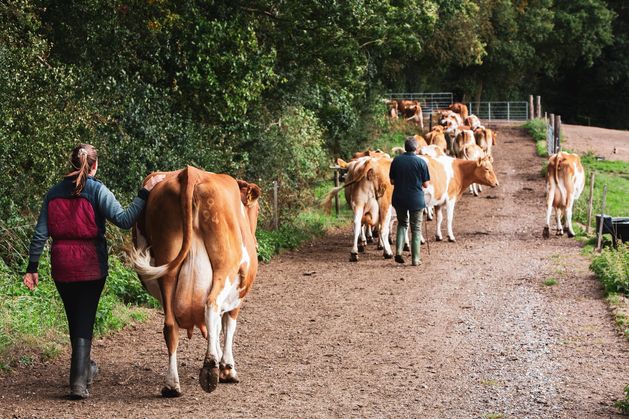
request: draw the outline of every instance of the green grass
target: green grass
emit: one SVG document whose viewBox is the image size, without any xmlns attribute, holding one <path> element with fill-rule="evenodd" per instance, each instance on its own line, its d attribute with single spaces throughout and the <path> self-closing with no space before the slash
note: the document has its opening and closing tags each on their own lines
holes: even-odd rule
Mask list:
<svg viewBox="0 0 629 419">
<path fill-rule="evenodd" d="M 587 154 L 580 157 L 585 170 L 586 180 L 584 191 L 579 199 L 576 203 L 574 211 L 574 219 L 582 223 L 587 223 L 587 210 L 589 195 L 591 173 L 595 172 L 594 190 L 593 199 L 592 224 L 595 224 L 595 214 L 600 214 L 602 207 L 602 195 L 604 186 L 607 185 L 607 190 L 605 210 L 605 214 L 615 216 L 629 216 L 629 205 L 627 205 L 627 196 L 629 196 L 629 162 L 619 161 L 603 161 L 597 160 L 592 154 Z"/>
<path fill-rule="evenodd" d="M 610 248 L 603 249 L 600 255 L 594 256 L 590 268 L 598 277 L 603 284 L 608 293 L 614 293 L 619 292 L 629 296 L 629 244 L 621 245 L 616 249 Z"/>
<path fill-rule="evenodd" d="M 39 285 L 32 293 L 23 285 L 21 274 L 9 269 L 0 258 L 0 370 L 7 370 L 17 365 L 30 365 L 38 359 L 45 360 L 54 357 L 68 344 L 67 329 L 67 322 L 62 302 L 50 277 L 50 265 L 46 252 L 40 263 L 39 278 Z M 110 273 L 99 304 L 95 326 L 96 337 L 122 328 L 126 325 L 147 317 L 148 309 L 137 306 L 155 307 L 158 303 L 144 291 L 134 272 L 125 268 L 117 257 L 110 255 Z"/>
<path fill-rule="evenodd" d="M 559 282 L 554 278 L 548 278 L 542 283 L 546 286 L 552 286 L 557 284 Z"/>
</svg>

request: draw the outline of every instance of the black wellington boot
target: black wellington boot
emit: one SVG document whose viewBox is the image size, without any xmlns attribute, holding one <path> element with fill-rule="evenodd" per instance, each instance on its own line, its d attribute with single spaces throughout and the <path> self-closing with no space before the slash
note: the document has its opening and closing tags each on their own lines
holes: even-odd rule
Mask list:
<svg viewBox="0 0 629 419">
<path fill-rule="evenodd" d="M 72 354 L 70 376 L 70 387 L 71 389 L 69 398 L 75 400 L 89 398 L 88 385 L 88 381 L 90 377 L 91 367 L 90 355 L 91 347 L 91 339 L 81 338 L 75 338 L 71 340 L 72 346 Z"/>
</svg>

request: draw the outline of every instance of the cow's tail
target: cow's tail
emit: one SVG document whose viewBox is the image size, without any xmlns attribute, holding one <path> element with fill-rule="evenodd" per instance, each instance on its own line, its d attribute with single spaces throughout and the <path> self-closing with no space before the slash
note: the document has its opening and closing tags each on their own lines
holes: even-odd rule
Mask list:
<svg viewBox="0 0 629 419">
<path fill-rule="evenodd" d="M 566 199 L 567 194 L 564 187 L 563 183 L 559 181 L 559 174 L 560 166 L 562 158 L 562 153 L 558 152 L 556 155 L 554 171 L 553 172 L 554 179 L 556 186 L 559 191 L 560 197 L 560 204 L 563 205 Z"/>
<path fill-rule="evenodd" d="M 149 249 L 147 248 L 139 250 L 133 248 L 130 253 L 130 258 L 136 272 L 146 281 L 154 280 L 164 276 L 178 269 L 187 257 L 191 247 L 193 232 L 193 199 L 194 189 L 198 181 L 199 177 L 196 169 L 188 165 L 187 169 L 182 171 L 179 175 L 180 184 L 184 187 L 180 196 L 181 198 L 180 204 L 183 217 L 183 235 L 182 246 L 177 256 L 170 263 L 159 266 L 152 266 Z"/>
<path fill-rule="evenodd" d="M 462 151 L 463 153 L 463 155 L 466 160 L 470 160 L 469 155 L 467 153 L 467 146 L 464 146 Z"/>
<path fill-rule="evenodd" d="M 363 173 L 361 175 L 354 179 L 338 187 L 333 188 L 326 196 L 322 202 L 322 206 L 325 212 L 328 214 L 331 212 L 331 204 L 332 200 L 339 192 L 345 188 L 354 184 L 362 180 L 367 174 Z"/>
</svg>

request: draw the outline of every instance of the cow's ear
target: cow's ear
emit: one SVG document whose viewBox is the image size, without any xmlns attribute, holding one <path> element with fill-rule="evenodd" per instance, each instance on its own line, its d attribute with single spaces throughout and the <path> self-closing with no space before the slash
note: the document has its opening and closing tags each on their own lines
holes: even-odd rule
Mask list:
<svg viewBox="0 0 629 419">
<path fill-rule="evenodd" d="M 342 159 L 341 158 L 337 158 L 337 165 L 342 168 L 346 168 L 348 165 L 349 164 Z"/>
<path fill-rule="evenodd" d="M 261 190 L 259 186 L 253 183 L 249 183 L 249 187 L 247 195 L 247 204 L 250 204 L 258 199 L 261 195 Z"/>
<path fill-rule="evenodd" d="M 477 165 L 478 167 L 482 166 L 483 160 L 482 156 L 481 158 L 480 156 L 477 161 Z"/>
<path fill-rule="evenodd" d="M 494 131 L 492 131 L 492 145 L 496 145 L 496 140 L 498 133 Z"/>
<path fill-rule="evenodd" d="M 375 175 L 373 168 L 369 168 L 366 175 L 367 180 L 372 181 L 374 179 Z"/>
</svg>

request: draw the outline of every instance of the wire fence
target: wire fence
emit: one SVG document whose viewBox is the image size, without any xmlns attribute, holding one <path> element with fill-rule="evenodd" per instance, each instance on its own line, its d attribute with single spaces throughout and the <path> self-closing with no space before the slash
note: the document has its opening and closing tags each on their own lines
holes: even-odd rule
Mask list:
<svg viewBox="0 0 629 419">
<path fill-rule="evenodd" d="M 387 96 L 390 100 L 396 99 L 397 100 L 416 100 L 420 102 L 423 113 L 430 113 L 436 109 L 442 109 L 446 108 L 453 103 L 453 93 L 449 92 L 431 92 L 427 93 L 388 93 Z"/>
</svg>

